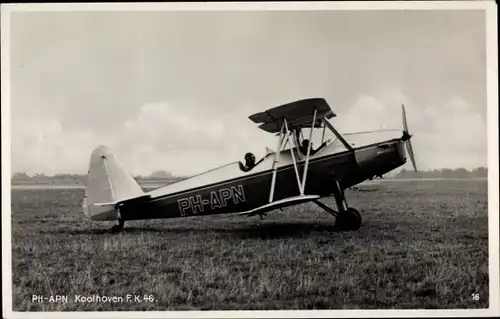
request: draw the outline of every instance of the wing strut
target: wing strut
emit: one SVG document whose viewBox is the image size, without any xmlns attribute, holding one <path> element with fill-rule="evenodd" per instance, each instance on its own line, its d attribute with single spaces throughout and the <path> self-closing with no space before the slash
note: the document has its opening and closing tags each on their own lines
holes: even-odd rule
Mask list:
<svg viewBox="0 0 500 319">
<path fill-rule="evenodd" d="M 305 160 L 304 170 L 301 182 L 297 161 L 295 154 L 295 150 L 297 149 L 297 156 L 299 153 L 299 147 L 298 142 L 300 132 L 294 130 L 290 131 L 288 124 L 287 119 L 283 118 L 277 140 L 277 149 L 274 155 L 274 159 L 272 168 L 273 172 L 269 197 L 269 203 L 265 205 L 246 212 L 238 213 L 241 215 L 248 215 L 250 216 L 258 214 L 260 215 L 268 211 L 286 206 L 318 199 L 320 195 L 304 195 L 305 189 L 307 173 L 312 143 L 309 143 Z M 283 199 L 274 202 L 274 194 L 276 183 L 276 178 L 278 170 L 278 166 L 281 151 L 286 148 L 289 141 L 291 145 L 290 150 L 291 154 L 300 195 Z M 309 137 L 310 141 L 312 138 L 314 126 L 317 114 L 317 110 L 315 109 Z"/>
<path fill-rule="evenodd" d="M 309 140 L 306 158 L 303 176 L 301 188 L 301 195 L 304 195 L 305 186 L 308 167 L 310 156 L 310 152 L 312 144 L 311 142 L 313 133 L 314 125 L 316 122 L 317 109 L 315 109 L 314 112 L 313 119 L 309 136 Z"/>
<path fill-rule="evenodd" d="M 324 141 L 326 126 L 323 122 L 322 138 L 322 139 L 321 143 L 325 142 Z"/>
<path fill-rule="evenodd" d="M 277 171 L 277 167 L 279 162 L 279 158 L 284 138 L 284 131 L 283 133 L 284 127 L 284 122 L 281 126 L 277 145 L 277 150 L 274 155 L 273 168 L 273 173 L 272 177 L 271 188 L 269 197 L 269 201 L 270 203 L 273 201 L 274 191 L 276 179 Z"/>
<path fill-rule="evenodd" d="M 274 155 L 273 168 L 273 174 L 271 183 L 271 187 L 269 197 L 269 202 L 272 203 L 273 202 L 276 180 L 278 165 L 280 159 L 280 155 L 281 151 L 285 148 L 290 140 L 291 145 L 293 138 L 289 138 L 292 134 L 297 140 L 298 136 L 298 133 L 289 130 L 288 125 L 286 118 L 284 118 L 280 130 L 278 137 L 277 150 Z M 302 182 L 300 179 L 297 162 L 295 155 L 295 149 L 298 149 L 299 145 L 294 145 L 297 147 L 291 147 L 290 149 L 296 177 L 299 190 L 300 194 L 299 196 L 304 196 L 307 174 L 308 167 L 310 155 L 312 145 L 313 144 L 309 143 L 305 160 L 304 173 L 303 171 Z M 317 111 L 315 108 L 313 119 L 309 136 L 309 140 L 312 139 L 314 124 L 316 121 Z M 292 144 L 296 144 L 295 142 Z"/>
<path fill-rule="evenodd" d="M 293 145 L 292 146 L 293 137 L 290 141 L 291 145 L 290 150 L 292 157 L 292 159 L 296 176 L 298 187 L 300 192 L 302 189 L 298 170 L 297 161 L 295 157 L 295 149 L 298 148 L 298 145 Z M 288 129 L 288 125 L 286 120 L 284 121 L 286 132 L 287 130 L 288 134 L 293 134 L 293 132 L 290 132 Z M 296 144 L 296 142 L 293 143 L 294 144 Z"/>
<path fill-rule="evenodd" d="M 323 123 L 329 128 L 348 150 L 352 150 L 352 148 L 342 136 L 326 119 L 322 119 Z"/>
</svg>

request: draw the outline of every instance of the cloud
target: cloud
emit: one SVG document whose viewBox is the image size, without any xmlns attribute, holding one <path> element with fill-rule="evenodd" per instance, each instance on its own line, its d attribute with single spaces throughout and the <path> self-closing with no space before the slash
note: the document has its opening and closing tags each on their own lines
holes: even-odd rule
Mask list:
<svg viewBox="0 0 500 319">
<path fill-rule="evenodd" d="M 385 90 L 377 97 L 366 95 L 360 96 L 352 107 L 335 119 L 336 125 L 341 132 L 347 132 L 386 129 L 402 129 L 402 117 L 401 104 L 405 103 L 409 130 L 413 135 L 412 142 L 418 167 L 423 170 L 445 168 L 455 168 L 462 167 L 470 169 L 483 165 L 487 166 L 487 131 L 486 122 L 479 110 L 474 109 L 458 96 L 450 97 L 444 104 L 439 106 L 414 104 L 401 92 L 395 89 Z M 360 143 L 366 143 L 375 136 L 381 136 L 385 134 L 374 134 L 355 139 Z"/>
<path fill-rule="evenodd" d="M 38 173 L 52 174 L 64 172 L 77 172 L 81 173 L 86 172 L 88 162 L 90 158 L 90 153 L 95 145 L 97 137 L 91 131 L 81 130 L 76 131 L 70 130 L 64 130 L 58 119 L 34 114 L 23 114 L 25 115 L 13 118 L 11 135 L 12 151 L 12 167 L 14 171 L 19 171 L 26 172 L 31 174 Z"/>
<path fill-rule="evenodd" d="M 147 174 L 154 170 L 168 170 L 177 174 L 191 174 L 213 168 L 231 161 L 241 160 L 246 152 L 251 151 L 258 156 L 264 155 L 266 142 L 271 137 L 267 134 L 258 132 L 248 119 L 248 113 L 243 116 L 239 111 L 229 114 L 217 113 L 207 108 L 197 108 L 192 105 L 174 105 L 164 102 L 144 104 L 139 110 L 135 118 L 130 119 L 123 124 L 116 133 L 117 138 L 113 148 L 117 153 L 126 154 L 126 159 L 121 160 L 135 173 Z"/>
<path fill-rule="evenodd" d="M 145 103 L 137 113 L 105 134 L 96 134 L 89 129 L 63 128 L 57 118 L 32 114 L 18 116 L 13 119 L 12 144 L 12 170 L 31 173 L 86 172 L 90 154 L 93 148 L 102 144 L 109 146 L 132 174 L 148 174 L 156 170 L 166 170 L 176 174 L 192 174 L 234 161 L 241 160 L 246 152 L 253 152 L 257 157 L 265 156 L 265 146 L 275 149 L 276 137 L 260 130 L 247 117 L 254 112 L 244 107 L 221 113 L 194 105 L 175 105 L 165 102 Z M 446 167 L 464 167 L 469 169 L 486 164 L 486 125 L 483 116 L 458 96 L 451 97 L 445 105 L 435 106 L 415 105 L 401 91 L 391 88 L 372 95 L 360 95 L 354 104 L 331 121 L 341 133 L 381 129 L 402 129 L 400 101 L 406 102 L 409 129 L 414 135 L 412 141 L 416 155 L 417 165 L 423 170 Z M 376 140 L 400 136 L 399 132 L 384 134 L 372 134 L 348 137 L 359 145 Z"/>
<path fill-rule="evenodd" d="M 231 161 L 241 160 L 246 152 L 250 151 L 259 156 L 264 156 L 267 142 L 274 142 L 273 136 L 256 129 L 255 125 L 248 120 L 247 114 L 240 110 L 229 114 L 220 114 L 204 108 L 174 106 L 165 102 L 144 104 L 135 115 L 106 133 L 97 134 L 88 129 L 63 128 L 58 118 L 36 114 L 17 114 L 13 118 L 11 135 L 12 139 L 12 166 L 14 171 L 51 174 L 63 172 L 73 172 L 84 173 L 88 168 L 88 162 L 92 149 L 102 144 L 108 145 L 117 155 L 132 174 L 148 174 L 155 170 L 167 170 L 177 174 L 192 174 L 216 167 Z"/>
<path fill-rule="evenodd" d="M 406 104 L 419 166 L 431 168 L 484 165 L 486 160 L 486 126 L 484 122 L 486 97 L 484 12 L 467 10 L 431 12 L 376 10 L 372 12 L 323 11 L 291 12 L 146 12 L 138 13 L 66 12 L 20 13 L 12 15 L 11 53 L 13 134 L 13 169 L 29 172 L 86 171 L 90 153 L 99 144 L 109 145 L 133 174 L 146 174 L 158 169 L 189 174 L 242 158 L 245 152 L 252 151 L 258 157 L 265 154 L 265 146 L 276 149 L 274 136 L 259 130 L 248 118 L 250 114 L 298 98 L 313 96 L 325 97 L 339 116 L 331 121 L 344 132 L 401 126 L 400 103 Z M 80 41 L 71 41 L 76 33 Z"/>
</svg>

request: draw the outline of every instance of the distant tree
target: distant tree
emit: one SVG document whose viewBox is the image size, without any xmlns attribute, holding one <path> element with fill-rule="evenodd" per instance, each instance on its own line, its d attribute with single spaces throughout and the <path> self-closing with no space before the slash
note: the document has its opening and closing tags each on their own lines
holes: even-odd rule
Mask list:
<svg viewBox="0 0 500 319">
<path fill-rule="evenodd" d="M 439 176 L 445 178 L 449 178 L 453 177 L 453 170 L 446 168 L 441 170 L 441 176 Z"/>
<path fill-rule="evenodd" d="M 407 170 L 403 168 L 395 177 L 396 178 L 405 178 L 405 177 L 407 174 Z"/>
<path fill-rule="evenodd" d="M 172 174 L 169 172 L 161 170 L 157 171 L 156 171 L 149 175 L 149 177 L 156 178 L 165 178 L 172 177 Z"/>
<path fill-rule="evenodd" d="M 59 174 L 56 174 L 52 177 L 64 179 L 65 178 L 71 179 L 71 178 L 75 177 L 75 174 L 77 177 L 77 174 L 61 173 L 57 173 Z"/>
<path fill-rule="evenodd" d="M 470 173 L 469 171 L 463 168 L 458 168 L 453 171 L 453 177 L 458 178 L 465 178 L 469 177 Z"/>
<path fill-rule="evenodd" d="M 462 178 L 483 177 L 487 177 L 487 168 L 480 167 L 470 171 L 464 168 L 451 169 L 447 168 L 439 169 L 441 170 L 434 169 L 431 171 L 421 171 L 415 172 L 410 170 L 402 169 L 394 178 Z"/>
<path fill-rule="evenodd" d="M 484 167 L 481 167 L 474 169 L 471 174 L 474 177 L 487 177 L 488 175 L 488 169 Z"/>
<path fill-rule="evenodd" d="M 26 180 L 30 178 L 30 176 L 24 172 L 15 172 L 12 177 L 11 179 L 14 180 Z"/>
<path fill-rule="evenodd" d="M 437 178 L 441 177 L 442 172 L 440 171 L 442 170 L 440 170 L 435 169 L 431 171 L 430 174 L 433 178 Z"/>
</svg>

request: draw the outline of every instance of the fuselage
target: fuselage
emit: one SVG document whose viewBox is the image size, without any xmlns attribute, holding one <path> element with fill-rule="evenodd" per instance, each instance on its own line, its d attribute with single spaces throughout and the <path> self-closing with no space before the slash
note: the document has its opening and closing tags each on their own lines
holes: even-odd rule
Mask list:
<svg viewBox="0 0 500 319">
<path fill-rule="evenodd" d="M 152 198 L 142 201 L 132 202 L 120 207 L 119 211 L 122 219 L 127 220 L 170 218 L 203 215 L 235 213 L 251 210 L 269 203 L 269 197 L 273 172 L 272 165 L 274 154 L 268 154 L 260 164 L 249 172 L 242 173 L 239 169 L 237 163 L 232 163 L 149 192 Z M 337 180 L 343 189 L 347 188 L 377 176 L 382 175 L 406 163 L 404 143 L 399 137 L 354 148 L 350 150 L 340 151 L 330 144 L 311 158 L 308 167 L 305 191 L 305 195 L 317 195 L 324 197 L 332 195 L 334 180 Z M 273 200 L 277 200 L 300 195 L 297 177 L 290 150 L 280 152 L 280 161 L 277 170 L 276 183 Z M 297 161 L 298 175 L 302 178 L 305 162 L 302 158 Z"/>
</svg>

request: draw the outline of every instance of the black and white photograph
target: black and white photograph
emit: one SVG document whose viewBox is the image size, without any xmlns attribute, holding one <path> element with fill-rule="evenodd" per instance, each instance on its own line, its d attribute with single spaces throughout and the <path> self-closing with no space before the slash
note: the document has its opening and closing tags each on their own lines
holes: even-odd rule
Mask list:
<svg viewBox="0 0 500 319">
<path fill-rule="evenodd" d="M 87 318 L 156 317 L 261 317 L 442 316 L 447 309 L 454 316 L 499 316 L 498 119 L 497 5 L 492 1 L 376 2 L 336 2 L 12 4 L 2 6 L 2 192 L 3 317 L 10 318 L 38 316 Z"/>
</svg>

